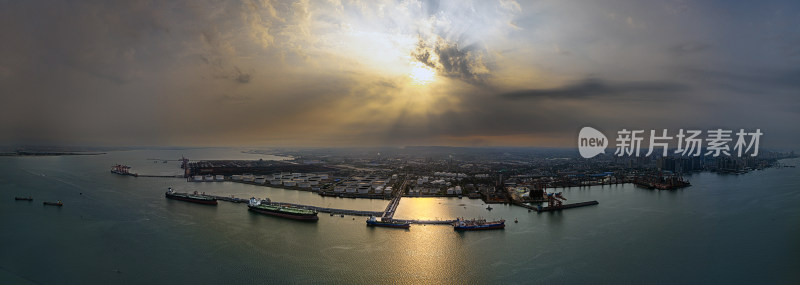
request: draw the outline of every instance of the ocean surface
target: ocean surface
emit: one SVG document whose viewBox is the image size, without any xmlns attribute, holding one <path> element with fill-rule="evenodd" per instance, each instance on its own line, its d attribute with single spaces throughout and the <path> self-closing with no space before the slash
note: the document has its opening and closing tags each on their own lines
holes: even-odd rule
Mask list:
<svg viewBox="0 0 800 285">
<path fill-rule="evenodd" d="M 316 283 L 407 284 L 434 283 L 484 284 L 515 283 L 617 283 L 638 284 L 669 283 L 800 284 L 800 168 L 772 168 L 740 175 L 695 174 L 687 177 L 694 185 L 678 191 L 647 190 L 628 185 L 559 189 L 572 202 L 598 200 L 600 205 L 540 214 L 518 207 L 497 205 L 489 212 L 480 200 L 449 198 L 402 198 L 395 218 L 448 219 L 458 216 L 508 220 L 506 230 L 456 233 L 450 226 L 413 225 L 410 230 L 365 227 L 365 217 L 319 215 L 318 223 L 306 223 L 250 213 L 244 204 L 221 202 L 215 207 L 164 199 L 164 191 L 170 186 L 180 192 L 198 191 L 210 194 L 268 198 L 277 201 L 364 210 L 383 210 L 388 201 L 321 197 L 313 193 L 225 182 L 196 183 L 174 178 L 138 178 L 110 174 L 110 166 L 119 163 L 130 165 L 135 173 L 165 175 L 182 173 L 178 162 L 147 159 L 177 159 L 184 155 L 191 159 L 281 159 L 275 156 L 248 154 L 232 149 L 122 151 L 92 156 L 0 157 L 0 284 L 139 284 Z M 42 201 L 64 201 L 64 207 L 42 206 Z M 15 201 L 14 196 L 33 196 L 34 202 Z M 800 160 L 783 160 L 788 165 L 800 165 Z"/>
</svg>

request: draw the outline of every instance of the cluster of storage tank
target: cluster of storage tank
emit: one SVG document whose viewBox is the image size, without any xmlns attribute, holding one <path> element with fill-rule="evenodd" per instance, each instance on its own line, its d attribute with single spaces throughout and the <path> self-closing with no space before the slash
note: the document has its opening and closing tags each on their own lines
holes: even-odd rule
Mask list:
<svg viewBox="0 0 800 285">
<path fill-rule="evenodd" d="M 442 177 L 461 178 L 465 178 L 468 176 L 464 173 L 459 173 L 441 172 L 434 172 L 434 176 L 438 177 Z"/>
<path fill-rule="evenodd" d="M 368 193 L 378 194 L 391 193 L 392 187 L 386 185 L 388 181 L 387 179 L 373 175 L 363 176 L 365 177 L 355 176 L 350 178 L 335 186 L 333 191 L 336 193 L 348 193 L 352 194 L 356 193 L 361 194 L 370 194 Z"/>
<path fill-rule="evenodd" d="M 409 190 L 409 194 L 413 195 L 430 194 L 440 194 L 441 188 L 437 187 L 423 186 L 418 186 Z M 448 187 L 445 192 L 447 195 L 462 195 L 463 193 L 461 186 L 457 186 L 453 187 Z"/>
<path fill-rule="evenodd" d="M 446 194 L 451 195 L 461 195 L 462 193 L 462 191 L 461 186 L 454 186 L 456 187 L 451 187 L 446 190 Z"/>
<path fill-rule="evenodd" d="M 280 173 L 276 173 L 269 175 L 255 175 L 251 174 L 235 175 L 232 176 L 232 180 L 250 182 L 258 184 L 267 184 L 267 182 L 271 185 L 279 185 L 291 187 L 310 188 L 318 188 L 323 181 L 328 179 L 328 174 L 320 173 L 295 173 L 284 172 Z"/>
<path fill-rule="evenodd" d="M 467 174 L 459 173 L 435 172 L 433 178 L 426 176 L 417 177 L 416 186 L 409 190 L 409 194 L 413 195 L 430 194 L 442 194 L 446 193 L 448 195 L 461 195 L 463 192 L 460 186 L 450 187 L 453 183 L 450 181 L 456 181 L 467 176 L 465 175 Z M 446 192 L 441 193 L 442 189 Z"/>
<path fill-rule="evenodd" d="M 213 182 L 224 181 L 225 179 L 223 175 L 204 175 L 206 176 L 199 175 L 196 175 L 192 176 L 191 181 L 196 182 Z"/>
</svg>

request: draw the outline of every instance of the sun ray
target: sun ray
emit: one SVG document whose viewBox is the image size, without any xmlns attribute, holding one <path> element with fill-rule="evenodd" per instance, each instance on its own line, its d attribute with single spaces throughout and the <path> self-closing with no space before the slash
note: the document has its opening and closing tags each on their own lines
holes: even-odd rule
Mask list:
<svg viewBox="0 0 800 285">
<path fill-rule="evenodd" d="M 413 62 L 411 72 L 410 70 L 409 76 L 412 80 L 412 84 L 419 86 L 427 85 L 431 83 L 435 80 L 436 76 L 436 71 L 433 69 L 421 63 L 417 62 Z"/>
</svg>

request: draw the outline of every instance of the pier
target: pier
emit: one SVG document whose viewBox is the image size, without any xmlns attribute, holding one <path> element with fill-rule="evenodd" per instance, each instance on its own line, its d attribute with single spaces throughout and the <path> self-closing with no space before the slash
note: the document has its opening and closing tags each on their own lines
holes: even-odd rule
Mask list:
<svg viewBox="0 0 800 285">
<path fill-rule="evenodd" d="M 391 200 L 382 214 L 381 217 L 387 219 L 392 219 L 398 206 L 407 182 L 404 182 L 402 186 L 397 189 L 394 189 L 393 196 Z"/>
<path fill-rule="evenodd" d="M 597 201 L 588 201 L 586 202 L 582 202 L 569 204 L 565 204 L 558 206 L 549 206 L 545 207 L 533 206 L 521 203 L 514 203 L 514 205 L 526 208 L 530 210 L 537 211 L 538 213 L 545 212 L 555 211 L 565 209 L 575 208 L 594 205 L 598 205 L 600 203 Z"/>
<path fill-rule="evenodd" d="M 413 224 L 421 224 L 440 225 L 451 225 L 456 221 L 454 220 L 412 220 L 392 219 L 395 221 L 405 222 Z"/>
<path fill-rule="evenodd" d="M 333 215 L 367 216 L 386 217 L 389 219 L 393 216 L 400 199 L 402 191 L 397 189 L 398 194 L 392 200 L 387 207 L 387 211 L 369 211 L 320 207 L 308 205 L 281 202 L 263 201 L 266 203 L 274 205 L 287 206 L 312 210 L 322 213 L 329 213 Z M 442 225 L 451 225 L 455 220 L 396 220 L 415 224 Z M 250 199 L 244 198 L 239 198 L 231 196 L 224 196 L 208 195 L 204 194 L 205 196 L 212 197 L 218 200 L 234 203 L 248 203 Z"/>
<path fill-rule="evenodd" d="M 376 211 L 367 211 L 344 209 L 321 207 L 283 202 L 279 202 L 265 201 L 265 203 L 273 205 L 288 206 L 299 208 L 314 210 L 318 212 L 337 214 L 342 214 L 354 216 L 381 216 L 384 212 Z M 248 203 L 250 198 L 239 198 L 231 196 L 227 196 L 205 195 L 217 199 L 217 200 L 235 203 Z"/>
<path fill-rule="evenodd" d="M 277 205 L 285 206 L 289 206 L 313 210 L 319 212 L 344 215 L 359 216 L 379 216 L 384 212 L 376 211 L 364 211 L 358 210 L 342 209 L 321 207 L 306 205 L 281 202 L 270 202 L 270 204 Z"/>
<path fill-rule="evenodd" d="M 535 210 L 539 213 L 544 212 L 556 211 L 564 209 L 576 208 L 581 207 L 588 206 L 597 205 L 600 203 L 596 201 L 588 201 L 586 202 L 575 203 L 569 204 L 565 204 L 556 206 L 538 207 L 537 207 L 533 210 Z"/>
<path fill-rule="evenodd" d="M 142 177 L 161 178 L 179 178 L 183 179 L 183 175 L 146 175 L 140 174 L 136 177 Z"/>
</svg>

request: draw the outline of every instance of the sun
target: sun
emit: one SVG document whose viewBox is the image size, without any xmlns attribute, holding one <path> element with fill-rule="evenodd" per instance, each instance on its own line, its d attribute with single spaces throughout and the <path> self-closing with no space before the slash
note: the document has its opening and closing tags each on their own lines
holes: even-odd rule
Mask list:
<svg viewBox="0 0 800 285">
<path fill-rule="evenodd" d="M 436 71 L 425 65 L 421 63 L 417 62 L 413 62 L 411 70 L 408 76 L 412 79 L 412 83 L 415 85 L 423 86 L 431 83 L 435 80 L 436 76 Z"/>
</svg>

